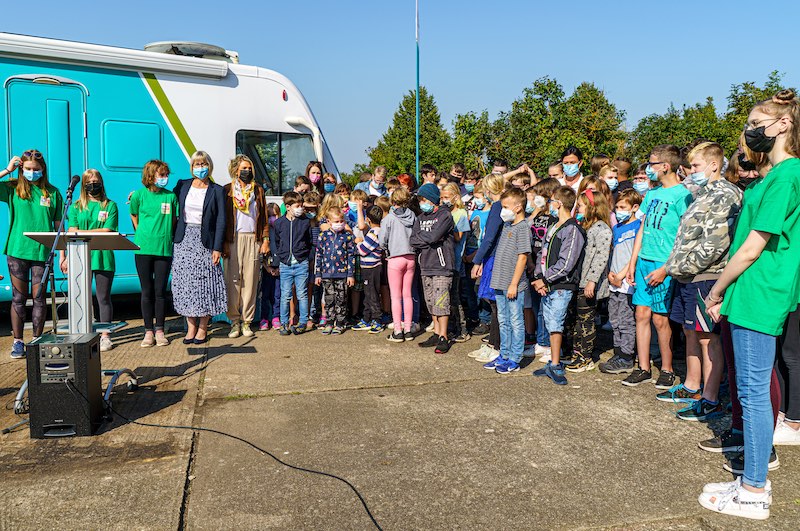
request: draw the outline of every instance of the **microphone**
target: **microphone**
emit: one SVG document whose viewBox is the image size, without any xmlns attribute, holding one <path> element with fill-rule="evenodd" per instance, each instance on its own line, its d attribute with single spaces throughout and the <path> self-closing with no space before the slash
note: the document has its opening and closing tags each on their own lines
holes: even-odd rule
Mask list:
<svg viewBox="0 0 800 531">
<path fill-rule="evenodd" d="M 80 181 L 81 177 L 77 175 L 73 175 L 67 189 L 67 195 L 72 195 L 72 192 L 73 194 L 75 188 Z"/>
</svg>

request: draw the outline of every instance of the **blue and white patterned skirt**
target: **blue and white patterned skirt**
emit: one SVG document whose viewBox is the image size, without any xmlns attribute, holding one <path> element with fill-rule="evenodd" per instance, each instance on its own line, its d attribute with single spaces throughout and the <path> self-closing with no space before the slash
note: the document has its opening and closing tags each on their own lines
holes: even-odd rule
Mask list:
<svg viewBox="0 0 800 531">
<path fill-rule="evenodd" d="M 204 247 L 201 240 L 201 229 L 199 225 L 187 224 L 183 241 L 175 244 L 173 249 L 172 276 L 172 290 L 175 310 L 181 315 L 189 317 L 213 316 L 227 311 L 227 295 L 221 259 L 218 265 L 214 266 L 212 262 L 212 251 Z"/>
</svg>

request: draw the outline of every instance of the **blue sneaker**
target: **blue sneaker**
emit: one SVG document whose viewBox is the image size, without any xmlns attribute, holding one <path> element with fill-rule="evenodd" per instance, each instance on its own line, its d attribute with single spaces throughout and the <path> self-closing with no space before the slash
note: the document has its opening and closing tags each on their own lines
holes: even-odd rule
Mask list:
<svg viewBox="0 0 800 531">
<path fill-rule="evenodd" d="M 370 330 L 372 326 L 371 325 L 371 324 L 363 319 L 361 319 L 357 324 L 352 327 L 352 330 L 357 331 L 363 331 Z"/>
<path fill-rule="evenodd" d="M 682 383 L 674 386 L 667 390 L 657 394 L 656 399 L 660 401 L 676 403 L 680 403 L 693 404 L 701 399 L 702 395 L 700 391 L 690 391 Z"/>
<path fill-rule="evenodd" d="M 506 360 L 502 365 L 498 365 L 495 369 L 498 374 L 509 374 L 520 370 L 520 366 L 518 363 L 511 360 Z"/>
<path fill-rule="evenodd" d="M 694 403 L 678 411 L 676 415 L 680 420 L 695 421 L 704 421 L 720 417 L 724 415 L 723 407 L 719 403 L 713 404 L 705 399 L 700 399 Z"/>
<path fill-rule="evenodd" d="M 370 334 L 378 334 L 384 331 L 385 327 L 378 321 L 374 320 L 370 323 L 371 325 L 368 331 L 369 331 Z"/>
<path fill-rule="evenodd" d="M 23 342 L 14 340 L 13 344 L 12 349 L 10 356 L 13 359 L 21 359 L 25 358 L 25 346 Z"/>
<path fill-rule="evenodd" d="M 534 371 L 534 375 L 539 376 L 546 376 L 553 380 L 557 385 L 567 385 L 567 380 L 565 374 L 564 364 L 560 362 L 559 364 L 553 366 L 552 362 L 548 362 L 544 368 Z"/>
<path fill-rule="evenodd" d="M 491 370 L 495 370 L 499 367 L 501 367 L 508 361 L 499 356 L 491 361 L 483 365 L 484 370 L 485 369 Z"/>
</svg>

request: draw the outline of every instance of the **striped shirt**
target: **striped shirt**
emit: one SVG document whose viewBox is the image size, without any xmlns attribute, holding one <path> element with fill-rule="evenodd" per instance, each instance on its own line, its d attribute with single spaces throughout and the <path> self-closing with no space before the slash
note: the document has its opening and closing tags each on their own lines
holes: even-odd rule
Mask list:
<svg viewBox="0 0 800 531">
<path fill-rule="evenodd" d="M 381 264 L 382 256 L 382 250 L 379 243 L 379 227 L 372 228 L 365 234 L 362 242 L 358 244 L 357 249 L 358 252 L 361 257 L 360 263 L 362 268 L 371 268 Z"/>
</svg>

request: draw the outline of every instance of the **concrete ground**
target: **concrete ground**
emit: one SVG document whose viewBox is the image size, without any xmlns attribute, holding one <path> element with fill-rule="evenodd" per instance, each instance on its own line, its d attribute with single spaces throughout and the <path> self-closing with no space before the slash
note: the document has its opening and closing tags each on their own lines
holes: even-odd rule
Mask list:
<svg viewBox="0 0 800 531">
<path fill-rule="evenodd" d="M 315 331 L 299 338 L 261 331 L 252 339 L 227 339 L 227 329 L 216 327 L 209 345 L 188 349 L 181 343 L 180 320 L 171 318 L 170 347 L 140 349 L 141 321 L 129 318 L 130 326 L 115 336 L 116 349 L 103 355 L 103 368 L 129 367 L 142 377 L 142 388 L 130 394 L 120 387 L 113 406 L 124 415 L 145 423 L 191 425 L 225 431 L 246 439 L 288 463 L 341 476 L 358 488 L 383 529 L 797 529 L 800 525 L 800 447 L 779 447 L 780 469 L 770 474 L 775 492 L 771 519 L 761 523 L 712 514 L 695 501 L 705 482 L 731 479 L 722 469 L 723 455 L 701 452 L 695 444 L 727 426 L 728 418 L 710 424 L 681 422 L 673 416 L 678 407 L 656 402 L 652 385 L 624 389 L 616 378 L 595 371 L 571 376 L 568 387 L 559 387 L 529 374 L 538 363 L 505 377 L 483 369 L 465 354 L 481 345 L 477 338 L 441 356 L 410 343 L 398 345 L 360 331 L 327 338 Z M 290 469 L 241 442 L 212 433 L 138 426 L 117 418 L 96 436 L 56 440 L 31 440 L 26 427 L 0 438 L 0 529 L 118 529 L 371 529 L 372 523 L 352 490 L 334 479 Z M 7 325 L 0 332 L 0 399 L 9 404 L 25 376 L 25 362 L 8 358 L 10 343 Z M 11 425 L 17 417 L 7 408 L 0 410 L 0 427 Z"/>
</svg>

